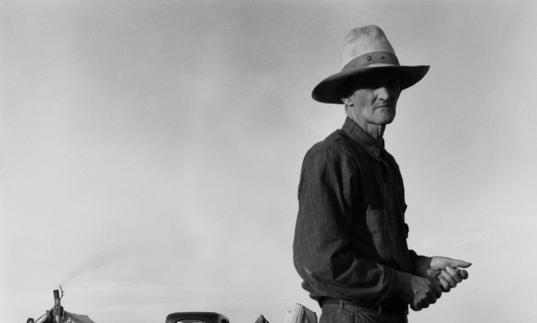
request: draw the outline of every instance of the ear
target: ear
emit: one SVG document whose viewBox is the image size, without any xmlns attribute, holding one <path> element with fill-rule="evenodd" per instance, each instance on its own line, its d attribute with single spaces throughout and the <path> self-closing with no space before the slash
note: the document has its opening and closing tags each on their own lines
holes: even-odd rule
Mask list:
<svg viewBox="0 0 537 323">
<path fill-rule="evenodd" d="M 346 107 L 354 106 L 353 105 L 352 100 L 349 98 L 341 98 L 341 100 L 345 106 Z"/>
</svg>

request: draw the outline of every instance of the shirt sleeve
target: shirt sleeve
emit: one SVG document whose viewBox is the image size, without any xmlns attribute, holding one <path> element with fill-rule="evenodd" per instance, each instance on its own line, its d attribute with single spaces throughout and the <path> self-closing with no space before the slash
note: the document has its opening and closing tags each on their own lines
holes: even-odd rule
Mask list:
<svg viewBox="0 0 537 323">
<path fill-rule="evenodd" d="M 390 154 L 390 159 L 393 164 L 395 167 L 396 175 L 398 179 L 399 185 L 399 189 L 403 202 L 404 200 L 404 188 L 403 181 L 399 168 L 397 164 L 391 155 Z M 423 256 L 417 254 L 417 252 L 409 248 L 408 253 L 408 257 L 409 257 L 413 267 L 415 262 L 418 258 Z M 409 235 L 409 227 L 407 223 L 405 221 L 404 225 L 405 235 L 405 239 L 407 239 Z M 406 211 L 407 207 L 406 203 L 404 201 L 403 203 L 403 213 Z M 415 273 L 415 269 L 412 269 L 412 272 Z"/>
<path fill-rule="evenodd" d="M 313 296 L 351 300 L 355 299 L 379 303 L 391 295 L 394 276 L 394 269 L 357 254 L 352 247 L 351 232 L 352 211 L 356 209 L 356 195 L 361 188 L 358 168 L 351 156 L 336 150 L 321 150 L 306 155 L 302 169 L 298 195 L 299 205 L 293 249 L 295 267 L 304 281 L 304 287 L 310 291 Z"/>
<path fill-rule="evenodd" d="M 424 256 L 417 254 L 417 252 L 412 249 L 409 249 L 408 251 L 409 257 L 411 261 L 413 269 L 412 268 L 412 273 L 416 274 L 415 267 L 415 263 L 420 257 L 424 257 Z M 407 233 L 407 237 L 408 237 L 408 233 L 409 229 L 408 230 L 408 226 L 405 222 L 405 225 Z"/>
</svg>

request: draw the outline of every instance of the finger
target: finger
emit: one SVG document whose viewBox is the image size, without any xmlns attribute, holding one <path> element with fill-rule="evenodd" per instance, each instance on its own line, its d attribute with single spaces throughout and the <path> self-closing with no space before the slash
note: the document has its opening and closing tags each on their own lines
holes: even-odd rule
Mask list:
<svg viewBox="0 0 537 323">
<path fill-rule="evenodd" d="M 461 260 L 449 258 L 447 258 L 446 261 L 446 265 L 452 267 L 459 267 L 466 268 L 468 267 L 472 265 L 470 264 L 472 263 Z"/>
<path fill-rule="evenodd" d="M 469 275 L 467 271 L 466 270 L 458 269 L 457 271 L 461 277 L 463 279 L 467 279 Z"/>
<path fill-rule="evenodd" d="M 441 277 L 445 279 L 449 284 L 451 288 L 457 287 L 456 286 L 457 284 L 457 280 L 452 275 L 447 272 L 447 270 L 442 270 L 439 275 Z"/>
<path fill-rule="evenodd" d="M 435 280 L 431 280 L 431 289 L 432 291 L 434 296 L 438 298 L 440 297 L 442 292 L 440 284 Z"/>
<path fill-rule="evenodd" d="M 450 284 L 442 275 L 438 275 L 437 278 L 437 279 L 441 286 L 443 292 L 449 292 L 451 288 Z"/>
<path fill-rule="evenodd" d="M 432 304 L 436 302 L 437 298 L 439 298 L 441 293 L 442 292 L 438 293 L 437 292 L 435 289 L 432 289 L 428 291 L 427 292 L 424 296 L 426 296 L 422 299 L 421 299 L 419 304 L 423 306 L 423 305 L 428 304 Z M 439 288 L 439 285 L 436 286 Z"/>
<path fill-rule="evenodd" d="M 440 298 L 442 293 L 442 287 L 441 289 L 440 285 L 437 285 L 432 291 L 434 296 L 436 297 L 434 298 Z"/>
<path fill-rule="evenodd" d="M 446 272 L 448 272 L 455 280 L 456 278 L 457 283 L 462 281 L 462 277 L 460 276 L 456 270 L 450 267 L 445 267 Z"/>
</svg>

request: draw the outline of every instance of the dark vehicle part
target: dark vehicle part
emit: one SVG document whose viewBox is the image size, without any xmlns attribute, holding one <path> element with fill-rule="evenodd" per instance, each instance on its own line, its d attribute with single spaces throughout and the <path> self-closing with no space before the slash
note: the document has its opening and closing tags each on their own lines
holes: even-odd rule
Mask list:
<svg viewBox="0 0 537 323">
<path fill-rule="evenodd" d="M 214 312 L 177 312 L 175 313 L 170 313 L 166 318 L 165 323 L 229 323 L 229 319 L 225 316 L 221 314 Z"/>
<path fill-rule="evenodd" d="M 52 314 L 53 320 L 54 323 L 60 323 L 64 321 L 64 315 L 65 315 L 63 306 L 61 304 L 61 300 L 63 297 L 63 290 L 60 285 L 61 295 L 59 290 L 53 290 L 54 302 L 54 306 L 52 310 Z"/>
</svg>

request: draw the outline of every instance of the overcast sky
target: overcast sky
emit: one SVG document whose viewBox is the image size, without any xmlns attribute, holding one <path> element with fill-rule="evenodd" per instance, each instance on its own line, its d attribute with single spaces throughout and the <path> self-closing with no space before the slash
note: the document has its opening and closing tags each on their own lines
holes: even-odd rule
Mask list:
<svg viewBox="0 0 537 323">
<path fill-rule="evenodd" d="M 298 301 L 320 313 L 315 303 L 309 300 L 292 265 L 292 242 L 297 206 L 296 193 L 301 160 L 309 147 L 342 125 L 345 114 L 340 106 L 313 102 L 310 91 L 322 78 L 339 71 L 342 39 L 351 28 L 373 23 L 383 27 L 403 65 L 432 65 L 424 80 L 401 94 L 396 120 L 385 134 L 387 149 L 396 157 L 405 179 L 410 246 L 421 254 L 451 256 L 471 261 L 470 278 L 427 310 L 410 314 L 411 322 L 535 322 L 537 246 L 537 110 L 535 99 L 537 84 L 537 3 L 522 1 L 291 1 L 5 1 L 0 3 L 0 322 L 24 322 L 28 316 L 38 317 L 53 305 L 52 290 L 63 284 L 65 310 L 88 315 L 97 322 L 163 322 L 168 312 L 200 310 L 224 312 L 233 322 L 252 322 L 262 313 L 272 322 L 282 322 L 287 308 Z"/>
</svg>

